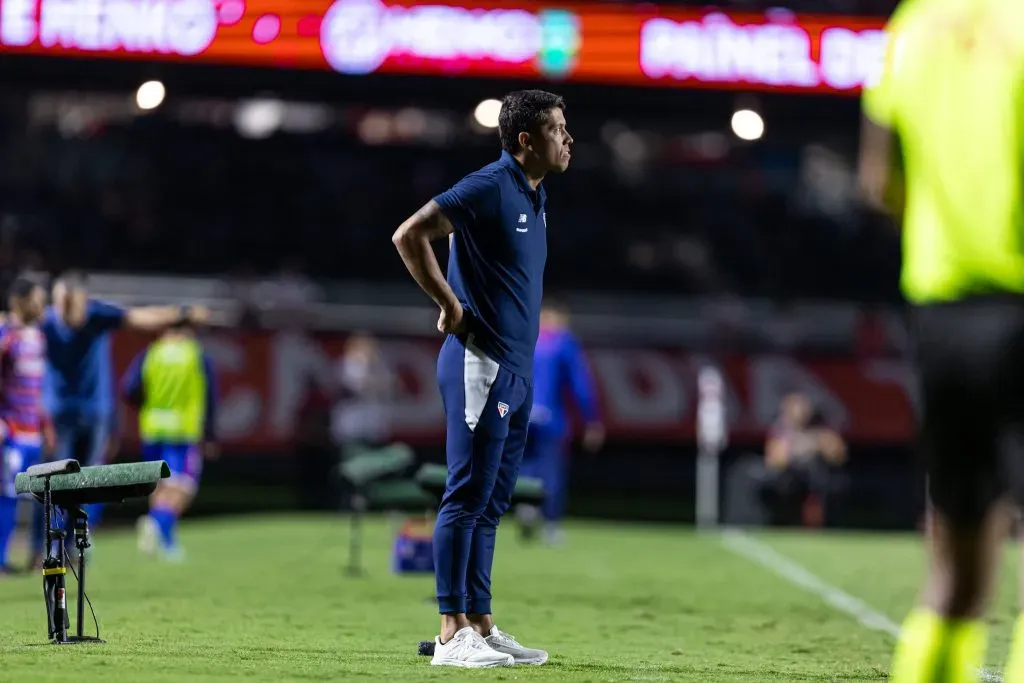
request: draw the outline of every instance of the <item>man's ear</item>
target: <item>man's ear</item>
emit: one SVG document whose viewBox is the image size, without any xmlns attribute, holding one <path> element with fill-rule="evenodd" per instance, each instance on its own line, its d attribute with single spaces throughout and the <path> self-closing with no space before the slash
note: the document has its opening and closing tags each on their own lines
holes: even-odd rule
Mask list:
<svg viewBox="0 0 1024 683">
<path fill-rule="evenodd" d="M 525 150 L 529 148 L 531 141 L 531 135 L 527 132 L 523 131 L 518 134 L 518 141 L 521 149 Z"/>
</svg>

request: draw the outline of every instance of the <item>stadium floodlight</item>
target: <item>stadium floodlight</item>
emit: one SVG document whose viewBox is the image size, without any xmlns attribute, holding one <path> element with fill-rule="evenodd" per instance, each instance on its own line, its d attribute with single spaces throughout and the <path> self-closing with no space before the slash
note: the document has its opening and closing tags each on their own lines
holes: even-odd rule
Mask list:
<svg viewBox="0 0 1024 683">
<path fill-rule="evenodd" d="M 765 129 L 764 121 L 760 114 L 753 110 L 749 109 L 740 109 L 733 114 L 731 122 L 733 132 L 739 138 L 746 141 L 754 141 L 758 140 L 763 136 Z"/>
<path fill-rule="evenodd" d="M 84 636 L 84 607 L 88 599 L 85 589 L 85 554 L 90 545 L 88 535 L 88 517 L 82 506 L 94 503 L 119 503 L 131 498 L 145 497 L 154 491 L 159 480 L 171 476 L 167 462 L 160 461 L 98 466 L 82 468 L 76 460 L 68 459 L 32 466 L 16 477 L 15 484 L 17 494 L 30 494 L 44 505 L 46 556 L 43 567 L 44 598 L 48 617 L 49 637 L 52 644 L 100 643 L 98 623 L 93 612 L 97 633 L 95 637 Z M 65 529 L 70 521 L 78 554 L 78 573 L 72 568 L 78 582 L 77 633 L 69 636 L 70 622 L 66 602 L 65 584 L 66 532 L 53 523 L 59 507 L 64 510 Z M 54 543 L 58 550 L 54 556 Z"/>
<path fill-rule="evenodd" d="M 162 82 L 155 80 L 144 82 L 140 85 L 136 93 L 136 102 L 138 107 L 143 110 L 151 110 L 155 109 L 161 105 L 165 99 L 166 91 L 165 87 Z"/>
<path fill-rule="evenodd" d="M 479 103 L 474 110 L 474 120 L 481 126 L 485 128 L 493 129 L 498 127 L 498 122 L 501 106 L 501 102 L 496 99 L 486 99 Z"/>
<path fill-rule="evenodd" d="M 236 128 L 242 136 L 251 139 L 263 139 L 268 137 L 281 127 L 285 118 L 286 108 L 283 102 L 273 99 L 258 99 L 241 102 L 236 108 L 234 114 L 234 120 Z"/>
</svg>

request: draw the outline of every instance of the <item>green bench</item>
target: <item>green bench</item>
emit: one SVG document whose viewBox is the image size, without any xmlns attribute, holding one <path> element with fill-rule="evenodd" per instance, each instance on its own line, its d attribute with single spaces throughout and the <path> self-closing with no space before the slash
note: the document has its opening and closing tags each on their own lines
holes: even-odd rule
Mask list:
<svg viewBox="0 0 1024 683">
<path fill-rule="evenodd" d="M 351 575 L 363 575 L 362 563 L 363 515 L 370 510 L 383 510 L 420 511 L 432 508 L 437 504 L 435 497 L 420 486 L 409 474 L 417 461 L 414 452 L 408 445 L 399 443 L 379 448 L 347 449 L 342 459 L 335 468 L 335 473 L 350 489 L 349 499 L 351 504 L 349 557 L 347 571 Z"/>
<path fill-rule="evenodd" d="M 422 488 L 433 493 L 439 497 L 445 489 L 447 478 L 447 467 L 439 464 L 424 464 L 416 472 L 415 479 Z M 537 478 L 520 476 L 517 482 L 513 495 L 513 504 L 521 502 L 523 503 L 538 504 L 542 502 L 544 497 L 544 488 L 541 480 Z"/>
<path fill-rule="evenodd" d="M 351 488 L 350 544 L 347 572 L 352 575 L 362 575 L 362 526 L 364 513 L 371 510 L 394 510 L 406 512 L 435 510 L 446 487 L 447 467 L 440 464 L 423 464 L 411 473 L 416 461 L 415 453 L 408 445 L 399 443 L 381 448 L 367 448 L 347 452 L 335 469 L 335 474 Z M 545 496 L 541 479 L 520 476 L 514 491 L 512 503 L 540 504 Z"/>
</svg>

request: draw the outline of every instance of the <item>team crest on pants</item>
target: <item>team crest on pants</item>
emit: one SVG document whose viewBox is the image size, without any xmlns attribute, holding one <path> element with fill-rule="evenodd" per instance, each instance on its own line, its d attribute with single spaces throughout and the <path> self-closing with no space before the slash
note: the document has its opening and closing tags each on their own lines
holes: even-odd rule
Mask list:
<svg viewBox="0 0 1024 683">
<path fill-rule="evenodd" d="M 497 402 L 497 409 L 501 418 L 505 417 L 509 409 L 508 404 L 503 402 Z"/>
</svg>

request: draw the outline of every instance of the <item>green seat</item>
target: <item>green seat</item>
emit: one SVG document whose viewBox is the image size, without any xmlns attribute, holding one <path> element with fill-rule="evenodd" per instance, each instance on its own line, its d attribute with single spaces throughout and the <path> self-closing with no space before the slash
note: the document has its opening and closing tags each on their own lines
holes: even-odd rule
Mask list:
<svg viewBox="0 0 1024 683">
<path fill-rule="evenodd" d="M 427 491 L 443 492 L 446 486 L 447 478 L 447 469 L 444 465 L 436 464 L 425 464 L 420 467 L 415 476 L 416 481 Z M 513 502 L 538 503 L 543 501 L 545 493 L 542 481 L 538 478 L 520 476 L 517 481 L 513 495 Z"/>
<path fill-rule="evenodd" d="M 392 475 L 397 475 L 409 468 L 415 462 L 415 456 L 411 448 L 404 444 L 394 444 L 377 449 L 363 449 L 343 459 L 337 467 L 338 474 L 356 488 L 361 488 L 374 481 Z"/>
<path fill-rule="evenodd" d="M 435 496 L 426 490 L 415 481 L 410 479 L 398 479 L 370 483 L 364 493 L 369 507 L 375 509 L 414 511 L 419 511 L 435 507 L 437 503 Z"/>
<path fill-rule="evenodd" d="M 378 448 L 347 449 L 335 470 L 336 474 L 351 487 L 350 541 L 348 571 L 352 575 L 362 575 L 362 525 L 363 513 L 370 509 L 381 510 L 422 511 L 436 506 L 436 499 L 417 482 L 406 475 L 415 463 L 415 454 L 407 444 L 398 443 Z"/>
</svg>

